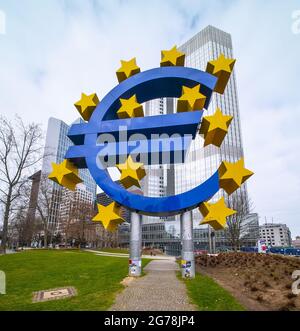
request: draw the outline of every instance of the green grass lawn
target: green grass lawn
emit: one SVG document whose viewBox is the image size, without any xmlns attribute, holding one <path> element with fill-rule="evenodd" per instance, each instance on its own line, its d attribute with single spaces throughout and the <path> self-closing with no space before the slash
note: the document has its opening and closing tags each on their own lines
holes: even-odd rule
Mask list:
<svg viewBox="0 0 300 331">
<path fill-rule="evenodd" d="M 195 279 L 189 280 L 184 280 L 185 284 L 186 283 L 188 294 L 194 304 L 197 305 L 200 311 L 242 311 L 246 309 L 226 290 L 220 286 L 211 278 L 197 273 Z"/>
<path fill-rule="evenodd" d="M 120 283 L 125 276 L 126 278 L 128 271 L 128 265 L 126 259 L 113 257 L 97 256 L 91 253 L 71 250 L 53 251 L 35 250 L 10 255 L 0 256 L 0 269 L 6 273 L 6 295 L 0 295 L 0 310 L 106 310 L 113 304 L 115 296 L 123 287 Z M 73 286 L 77 289 L 78 295 L 71 298 L 40 303 L 32 303 L 33 292 L 35 291 L 51 289 L 66 286 Z M 143 265 L 145 265 L 151 260 L 143 260 Z"/>
</svg>

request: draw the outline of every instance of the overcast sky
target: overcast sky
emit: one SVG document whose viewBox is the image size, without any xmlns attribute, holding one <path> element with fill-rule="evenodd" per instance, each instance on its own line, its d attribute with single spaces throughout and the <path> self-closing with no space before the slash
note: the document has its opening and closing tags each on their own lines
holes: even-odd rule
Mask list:
<svg viewBox="0 0 300 331">
<path fill-rule="evenodd" d="M 246 166 L 256 173 L 248 182 L 249 194 L 263 223 L 265 215 L 269 221 L 288 223 L 294 236 L 300 235 L 300 125 L 300 24 L 296 21 L 300 14 L 300 1 L 229 1 L 171 0 L 167 1 L 83 0 L 0 0 L 0 113 L 10 117 L 17 113 L 27 120 L 39 122 L 45 128 L 50 115 L 71 123 L 77 116 L 73 103 L 79 99 L 81 92 L 90 93 L 97 92 L 101 99 L 117 82 L 115 72 L 119 68 L 119 59 L 128 59 L 136 56 L 139 66 L 145 70 L 159 65 L 161 49 L 168 49 L 175 44 L 179 45 L 210 24 L 231 33 L 233 40 L 234 54 L 238 61 L 236 67 L 243 138 Z"/>
</svg>

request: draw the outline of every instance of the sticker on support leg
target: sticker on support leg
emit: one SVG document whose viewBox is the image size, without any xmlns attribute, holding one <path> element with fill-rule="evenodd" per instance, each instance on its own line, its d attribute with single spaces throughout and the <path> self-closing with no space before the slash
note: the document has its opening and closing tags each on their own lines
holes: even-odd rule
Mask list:
<svg viewBox="0 0 300 331">
<path fill-rule="evenodd" d="M 138 272 L 139 268 L 141 268 L 141 260 L 131 260 L 130 258 L 129 262 L 130 274 L 134 275 L 135 274 Z"/>
</svg>

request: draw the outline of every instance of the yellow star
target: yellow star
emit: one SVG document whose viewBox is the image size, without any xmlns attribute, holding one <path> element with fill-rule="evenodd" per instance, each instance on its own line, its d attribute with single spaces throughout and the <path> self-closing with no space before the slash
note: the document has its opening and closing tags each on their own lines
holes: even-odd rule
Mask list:
<svg viewBox="0 0 300 331">
<path fill-rule="evenodd" d="M 242 157 L 240 160 L 235 163 L 231 163 L 229 162 L 223 161 L 218 170 L 219 176 L 220 187 L 224 189 L 229 195 L 233 193 L 236 190 L 249 178 L 254 174 L 253 172 L 249 170 L 244 167 L 244 160 Z"/>
<path fill-rule="evenodd" d="M 120 109 L 117 112 L 118 117 L 123 119 L 124 118 L 140 117 L 144 117 L 143 106 L 137 102 L 136 94 L 135 96 L 134 94 L 131 98 L 127 99 L 120 99 L 121 105 Z"/>
<path fill-rule="evenodd" d="M 64 161 L 59 164 L 53 163 L 52 164 L 53 171 L 49 174 L 48 178 L 53 181 L 62 186 L 74 191 L 76 187 L 76 185 L 82 182 L 82 181 L 78 175 L 78 168 L 74 165 L 69 160 L 65 159 Z"/>
<path fill-rule="evenodd" d="M 230 216 L 236 213 L 236 211 L 227 207 L 225 203 L 224 197 L 223 196 L 220 200 L 213 204 L 213 203 L 204 202 L 200 204 L 199 209 L 204 218 L 203 219 L 200 223 L 201 225 L 206 224 L 207 224 L 211 225 L 214 229 L 215 230 L 221 230 L 225 228 L 226 222 L 226 217 Z"/>
<path fill-rule="evenodd" d="M 127 61 L 125 61 L 121 60 L 121 66 L 116 73 L 119 83 L 136 74 L 140 72 L 140 68 L 137 66 L 136 62 L 136 58 L 132 58 L 131 60 Z"/>
<path fill-rule="evenodd" d="M 162 50 L 161 53 L 161 60 L 160 65 L 161 67 L 168 66 L 184 66 L 185 58 L 185 54 L 179 51 L 178 50 L 176 46 L 169 50 Z"/>
<path fill-rule="evenodd" d="M 97 106 L 99 102 L 99 101 L 98 97 L 96 93 L 89 95 L 82 93 L 81 98 L 79 101 L 74 104 L 77 109 L 84 120 L 87 121 L 89 120 L 93 112 Z"/>
<path fill-rule="evenodd" d="M 117 229 L 118 225 L 125 221 L 124 220 L 121 216 L 122 212 L 121 206 L 120 206 L 115 202 L 113 202 L 106 206 L 99 204 L 97 204 L 98 208 L 98 213 L 92 220 L 95 222 L 102 222 L 103 227 L 107 230 L 113 232 Z"/>
<path fill-rule="evenodd" d="M 200 92 L 200 84 L 192 88 L 191 88 L 184 86 L 182 88 L 182 96 L 178 99 L 177 108 L 177 112 L 184 112 L 196 110 L 202 110 L 205 104 L 206 98 L 206 96 L 201 93 Z"/>
<path fill-rule="evenodd" d="M 220 109 L 221 108 L 217 108 L 215 114 L 211 116 L 204 116 L 201 125 L 200 130 L 200 134 L 204 134 L 204 146 L 211 144 L 216 145 L 214 146 L 220 147 L 228 131 L 229 126 L 234 116 L 223 115 Z"/>
<path fill-rule="evenodd" d="M 218 77 L 218 80 L 216 86 L 214 90 L 215 91 L 221 94 L 223 94 L 232 72 L 236 61 L 235 59 L 225 58 L 224 54 L 221 54 L 217 60 L 208 61 L 206 71 L 207 72 Z"/>
<path fill-rule="evenodd" d="M 118 164 L 117 167 L 121 173 L 121 177 L 120 180 L 122 184 L 125 188 L 130 188 L 128 187 L 135 186 L 140 187 L 140 185 L 139 180 L 140 180 L 146 176 L 146 174 L 143 163 L 135 162 L 133 162 L 132 157 L 128 155 L 126 162 L 122 164 Z"/>
</svg>

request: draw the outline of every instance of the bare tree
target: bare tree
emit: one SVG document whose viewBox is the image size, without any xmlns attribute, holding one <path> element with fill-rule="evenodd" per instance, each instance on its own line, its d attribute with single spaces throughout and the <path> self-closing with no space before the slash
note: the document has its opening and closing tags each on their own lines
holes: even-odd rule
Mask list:
<svg viewBox="0 0 300 331">
<path fill-rule="evenodd" d="M 23 246 L 27 244 L 30 240 L 30 234 L 31 230 L 26 223 L 27 223 L 26 212 L 27 214 L 27 206 L 25 205 L 20 205 L 16 211 L 11 213 L 12 215 L 10 219 L 10 220 L 8 228 L 7 241 L 8 246 L 12 246 L 12 244 L 17 247 L 20 245 Z"/>
<path fill-rule="evenodd" d="M 23 245 L 24 240 L 25 229 L 26 211 L 26 207 L 21 205 L 11 218 L 9 223 L 7 235 L 7 246 L 12 248 L 16 248 L 19 247 L 19 244 Z"/>
<path fill-rule="evenodd" d="M 68 239 L 72 238 L 77 242 L 79 247 L 82 245 L 86 244 L 87 240 L 87 232 L 91 227 L 95 228 L 95 224 L 91 224 L 91 220 L 95 214 L 95 212 L 92 204 L 88 202 L 74 200 L 71 204 L 69 219 L 68 230 Z"/>
<path fill-rule="evenodd" d="M 20 117 L 16 117 L 13 123 L 2 116 L 0 118 L 0 203 L 3 204 L 4 210 L 2 240 L 0 250 L 4 253 L 6 252 L 7 240 L 7 234 L 10 215 L 14 202 L 20 197 L 22 189 L 27 179 L 28 171 L 42 159 L 42 144 L 41 146 L 42 131 L 40 125 L 33 123 L 25 124 Z"/>
<path fill-rule="evenodd" d="M 11 209 L 9 227 L 14 229 L 14 233 L 18 235 L 18 245 L 30 247 L 32 243 L 37 234 L 38 230 L 38 225 L 33 214 L 29 212 L 30 204 L 31 183 L 27 180 L 24 184 L 22 188 L 20 196 L 15 200 L 12 208 Z"/>
<path fill-rule="evenodd" d="M 238 195 L 236 191 L 227 201 L 227 205 L 228 207 L 237 211 L 237 213 L 229 217 L 227 222 L 227 226 L 225 230 L 225 235 L 229 241 L 231 246 L 235 251 L 239 249 L 241 245 L 241 239 L 243 236 L 245 230 L 244 221 L 246 217 L 250 212 L 252 208 L 252 203 L 245 192 L 239 192 Z"/>
<path fill-rule="evenodd" d="M 48 245 L 48 241 L 49 235 L 52 236 L 54 229 L 49 221 L 49 217 L 51 212 L 54 201 L 53 197 L 55 192 L 54 184 L 48 179 L 47 175 L 43 174 L 41 176 L 39 189 L 39 193 L 36 206 L 39 220 L 44 233 L 44 247 L 46 248 Z M 59 194 L 59 190 L 57 190 L 57 194 Z"/>
</svg>

